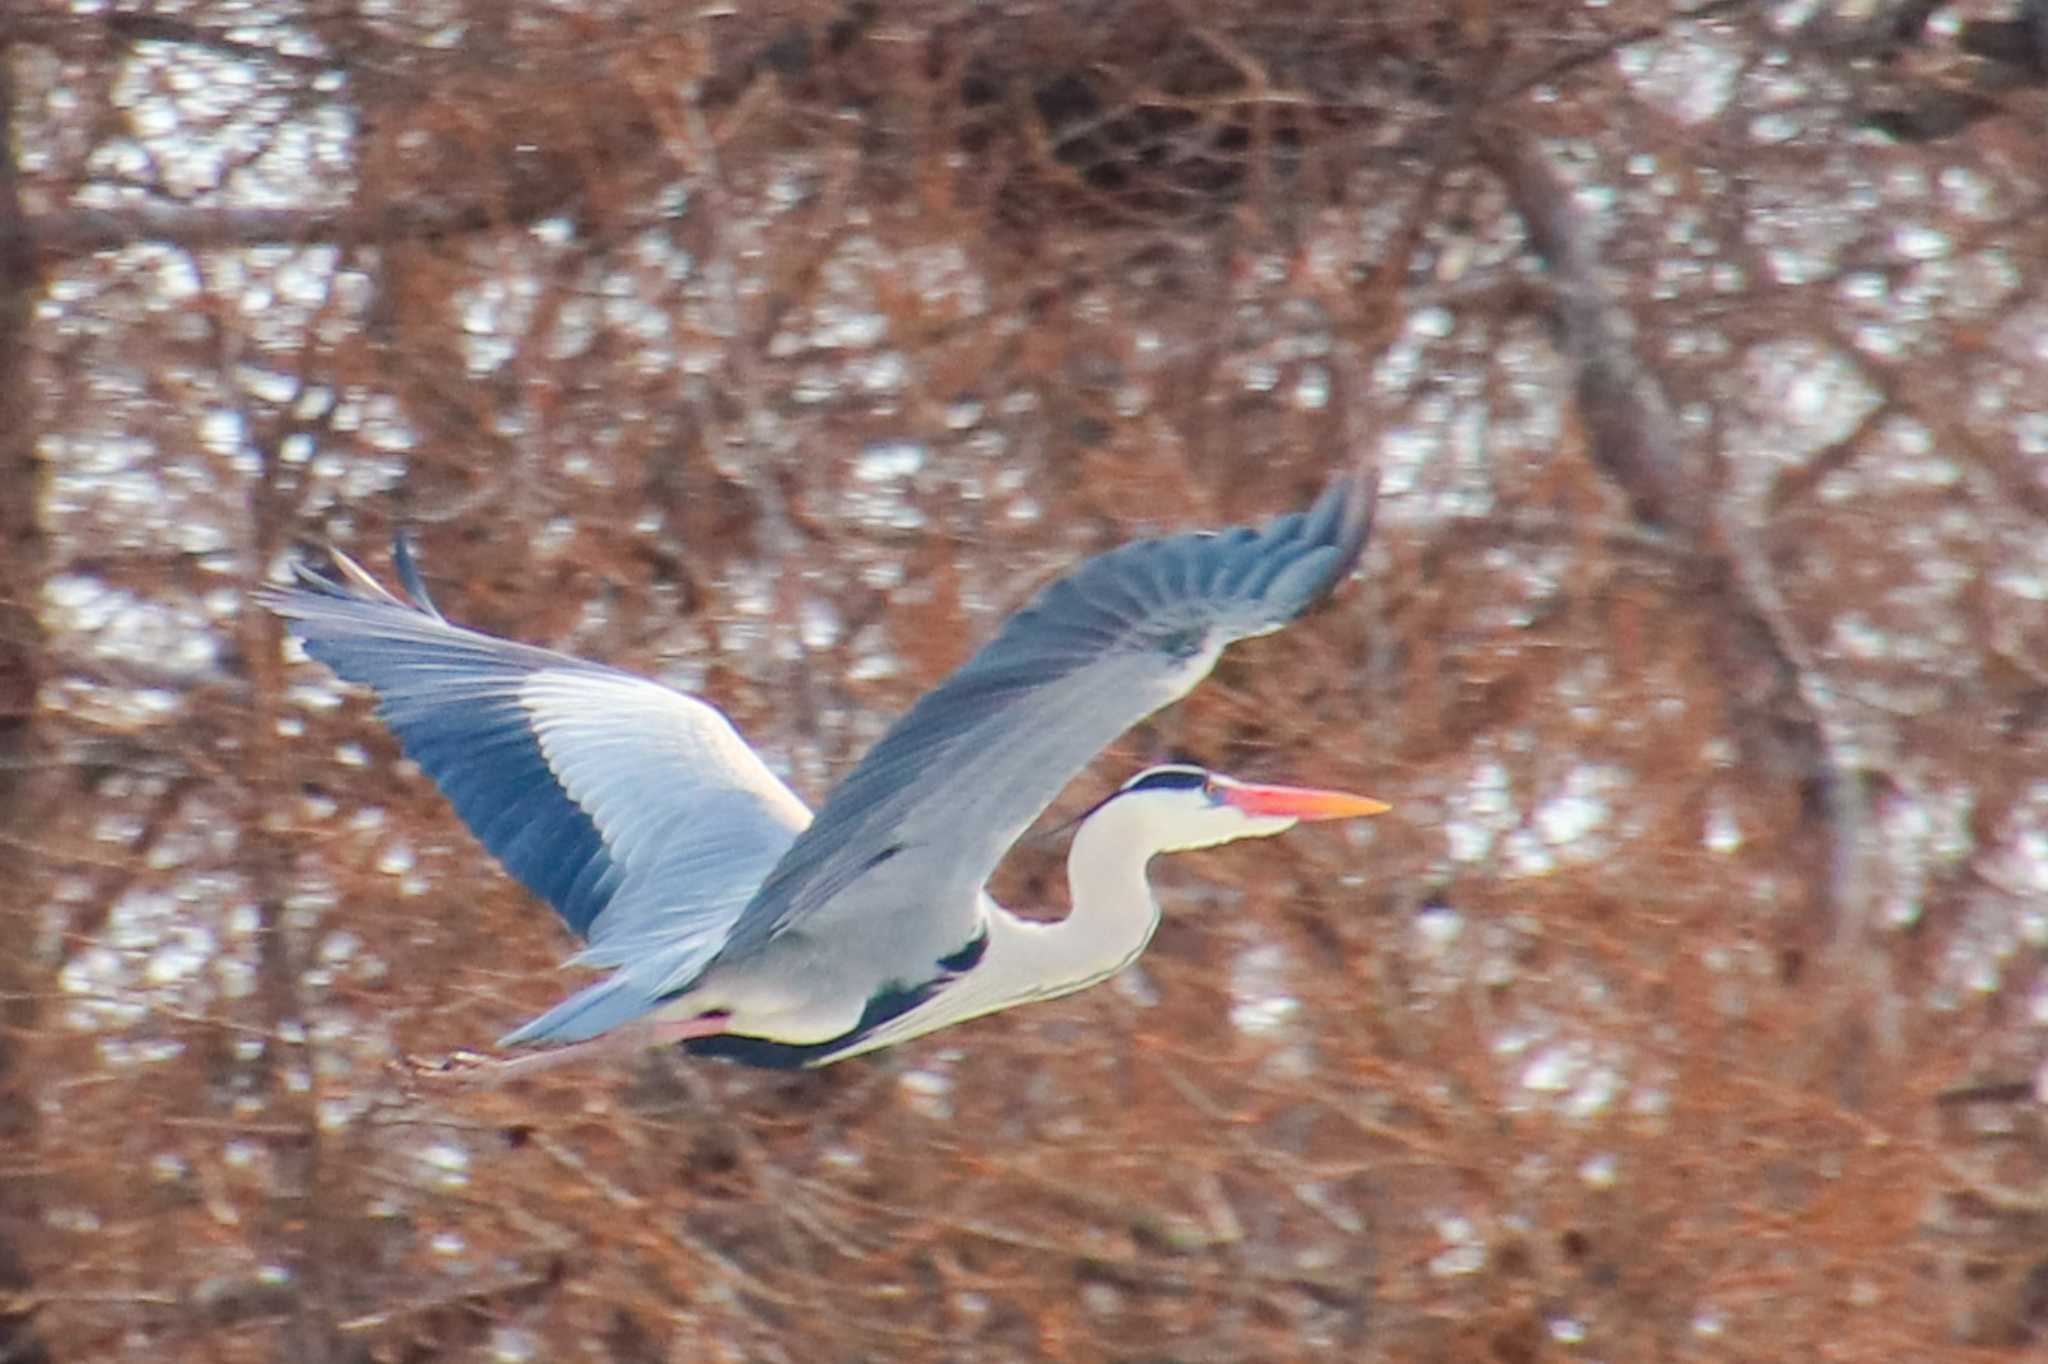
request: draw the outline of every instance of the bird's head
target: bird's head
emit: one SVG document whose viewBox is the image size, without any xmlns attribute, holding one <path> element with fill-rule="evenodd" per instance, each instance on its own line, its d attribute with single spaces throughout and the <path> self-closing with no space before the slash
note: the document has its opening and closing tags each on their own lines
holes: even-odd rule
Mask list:
<svg viewBox="0 0 2048 1364">
<path fill-rule="evenodd" d="M 1391 807 L 1379 800 L 1337 791 L 1249 783 L 1193 765 L 1171 764 L 1151 768 L 1133 777 L 1097 809 L 1100 814 L 1114 809 L 1120 817 L 1137 821 L 1145 840 L 1161 852 L 1204 848 L 1244 838 L 1270 836 L 1286 831 L 1298 822 L 1362 817 L 1384 813 Z"/>
</svg>

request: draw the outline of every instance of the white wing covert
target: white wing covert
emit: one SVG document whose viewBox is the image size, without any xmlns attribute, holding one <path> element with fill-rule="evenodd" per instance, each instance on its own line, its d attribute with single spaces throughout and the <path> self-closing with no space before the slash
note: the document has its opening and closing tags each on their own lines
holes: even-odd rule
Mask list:
<svg viewBox="0 0 2048 1364">
<path fill-rule="evenodd" d="M 394 557 L 411 601 L 395 596 L 338 551 L 333 580 L 302 568 L 299 586 L 261 594 L 310 654 L 345 680 L 370 686 L 378 696 L 377 712 L 486 848 L 587 942 L 577 962 L 627 968 L 573 997 L 507 1039 L 578 1040 L 647 1010 L 664 982 L 689 979 L 719 949 L 744 906 L 811 816 L 713 706 L 660 683 L 450 624 L 433 608 L 402 538 Z"/>
</svg>

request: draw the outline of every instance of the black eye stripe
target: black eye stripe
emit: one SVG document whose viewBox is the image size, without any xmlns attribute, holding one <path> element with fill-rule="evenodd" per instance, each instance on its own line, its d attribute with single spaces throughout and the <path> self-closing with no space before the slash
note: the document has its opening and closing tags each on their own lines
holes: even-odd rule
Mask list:
<svg viewBox="0 0 2048 1364">
<path fill-rule="evenodd" d="M 1211 776 L 1206 770 L 1192 766 L 1173 765 L 1153 768 L 1135 777 L 1124 785 L 1122 792 L 1176 789 L 1200 789 L 1208 785 Z"/>
</svg>

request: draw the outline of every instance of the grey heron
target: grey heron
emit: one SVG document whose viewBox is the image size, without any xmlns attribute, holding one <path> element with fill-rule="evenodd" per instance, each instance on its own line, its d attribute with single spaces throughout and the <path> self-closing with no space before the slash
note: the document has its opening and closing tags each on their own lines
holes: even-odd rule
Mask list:
<svg viewBox="0 0 2048 1364">
<path fill-rule="evenodd" d="M 1339 475 L 1311 507 L 1264 525 L 1135 541 L 1086 560 L 1042 589 L 970 660 L 913 705 L 834 789 L 814 816 L 710 704 L 655 681 L 448 623 L 433 604 L 402 536 L 393 552 L 403 598 L 337 551 L 333 578 L 300 567 L 298 585 L 262 594 L 316 661 L 378 695 L 378 714 L 486 848 L 585 942 L 572 961 L 612 972 L 501 1039 L 501 1045 L 558 1044 L 511 1067 L 606 1049 L 667 1044 L 765 1066 L 820 1066 L 1026 1002 L 1059 996 L 1108 979 L 1139 957 L 1161 917 L 1145 873 L 1153 855 L 1281 833 L 1298 822 L 1378 815 L 1386 804 L 1344 792 L 1255 784 L 1185 764 L 1158 766 L 1134 776 L 1077 823 L 1068 858 L 1070 912 L 1059 922 L 1028 921 L 995 904 L 983 888 L 1001 858 L 1090 759 L 1131 725 L 1193 689 L 1232 641 L 1276 631 L 1326 595 L 1356 565 L 1370 530 L 1377 481 L 1364 465 Z"/>
</svg>

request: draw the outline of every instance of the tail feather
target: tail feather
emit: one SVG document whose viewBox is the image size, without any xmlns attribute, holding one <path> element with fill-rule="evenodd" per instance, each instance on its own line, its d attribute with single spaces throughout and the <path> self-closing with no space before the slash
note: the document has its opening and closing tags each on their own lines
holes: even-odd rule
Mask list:
<svg viewBox="0 0 2048 1364">
<path fill-rule="evenodd" d="M 499 1046 L 506 1047 L 538 1042 L 571 1043 L 590 1040 L 656 1010 L 664 1001 L 648 989 L 631 966 L 590 985 L 500 1039 Z"/>
</svg>

